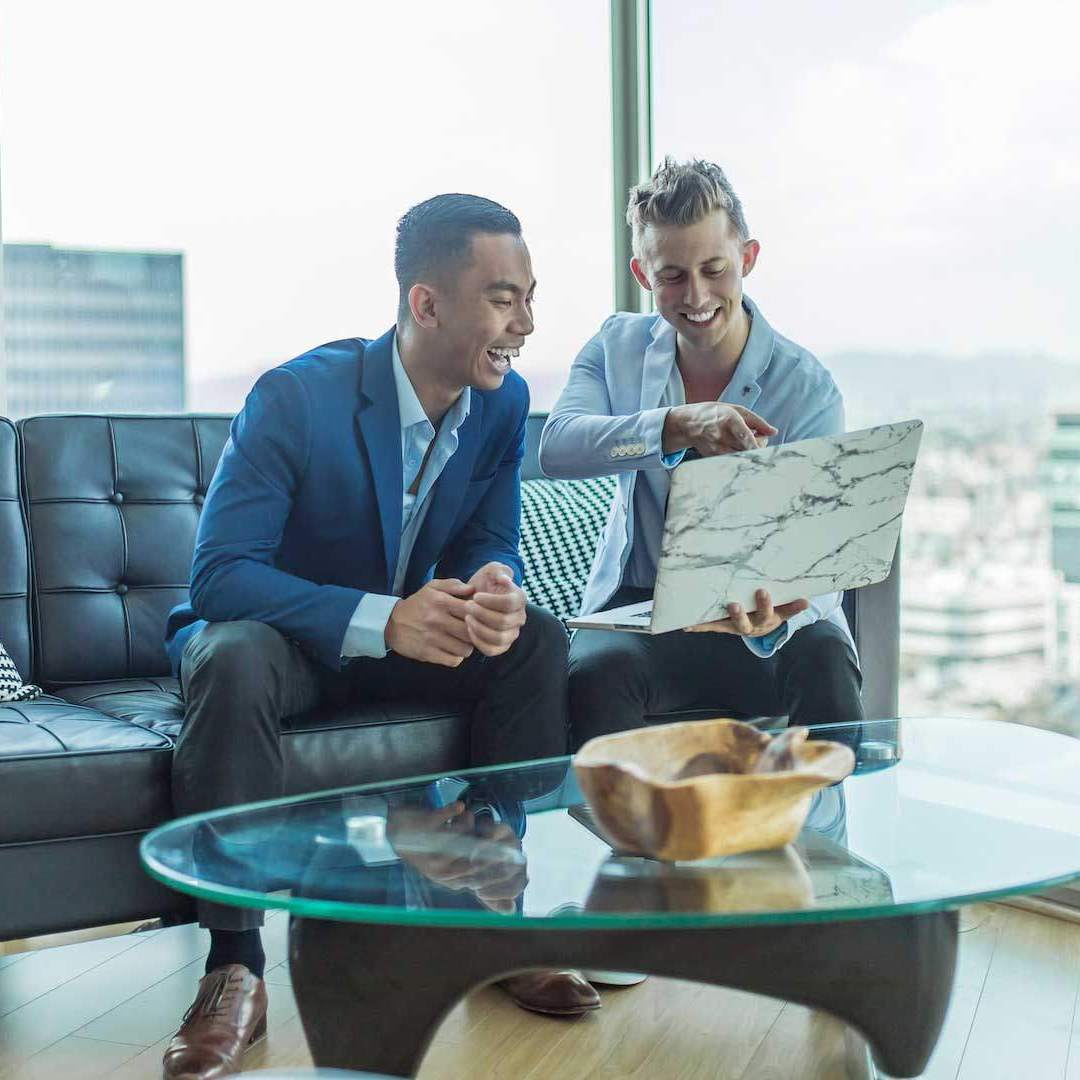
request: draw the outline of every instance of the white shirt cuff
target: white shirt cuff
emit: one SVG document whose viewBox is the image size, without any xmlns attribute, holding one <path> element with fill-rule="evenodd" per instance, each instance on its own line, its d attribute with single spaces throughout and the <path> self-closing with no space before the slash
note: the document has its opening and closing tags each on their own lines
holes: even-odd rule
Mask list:
<svg viewBox="0 0 1080 1080">
<path fill-rule="evenodd" d="M 393 609 L 401 598 L 368 592 L 363 596 L 351 618 L 342 643 L 341 652 L 342 657 L 363 657 L 380 658 L 385 657 L 388 651 L 385 639 L 386 626 Z"/>
</svg>

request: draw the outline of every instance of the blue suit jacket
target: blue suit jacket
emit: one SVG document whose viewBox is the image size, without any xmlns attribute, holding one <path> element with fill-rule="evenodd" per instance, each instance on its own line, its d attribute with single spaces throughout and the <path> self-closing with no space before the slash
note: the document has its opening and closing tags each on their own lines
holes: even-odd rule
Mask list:
<svg viewBox="0 0 1080 1080">
<path fill-rule="evenodd" d="M 341 646 L 351 617 L 366 591 L 390 594 L 400 545 L 402 509 L 401 431 L 392 362 L 393 329 L 376 340 L 348 339 L 323 345 L 261 376 L 235 420 L 206 498 L 196 537 L 189 602 L 172 609 L 165 642 L 175 673 L 188 639 L 207 621 L 256 620 L 270 624 L 332 670 L 342 667 Z M 467 579 L 484 563 L 494 560 L 510 565 L 519 584 L 523 573 L 519 554 L 520 472 L 529 402 L 526 383 L 512 371 L 497 392 L 472 390 L 470 413 L 458 430 L 458 446 L 432 490 L 429 510 L 411 553 L 404 590 L 408 596 L 434 575 Z"/>
</svg>

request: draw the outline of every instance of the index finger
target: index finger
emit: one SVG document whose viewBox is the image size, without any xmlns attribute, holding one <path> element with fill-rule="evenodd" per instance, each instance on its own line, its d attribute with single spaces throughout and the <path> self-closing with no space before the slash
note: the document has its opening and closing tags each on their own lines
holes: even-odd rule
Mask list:
<svg viewBox="0 0 1080 1080">
<path fill-rule="evenodd" d="M 474 587 L 457 579 L 432 579 L 429 583 L 430 587 L 440 592 L 456 597 L 468 597 L 472 595 Z"/>
<path fill-rule="evenodd" d="M 757 448 L 756 438 L 739 413 L 730 413 L 727 419 L 726 425 L 732 437 L 734 444 L 744 449 L 753 449 Z"/>
<path fill-rule="evenodd" d="M 735 408 L 743 419 L 747 426 L 759 435 L 772 435 L 778 433 L 778 429 L 772 425 L 762 417 L 751 410 L 742 406 L 735 406 Z"/>
<path fill-rule="evenodd" d="M 775 614 L 786 620 L 788 618 L 808 608 L 809 602 L 806 598 L 801 598 L 780 606 L 775 609 Z"/>
<path fill-rule="evenodd" d="M 518 589 L 512 592 L 502 593 L 479 592 L 472 598 L 473 602 L 483 608 L 505 614 L 510 614 L 521 610 L 525 606 L 523 594 Z"/>
</svg>

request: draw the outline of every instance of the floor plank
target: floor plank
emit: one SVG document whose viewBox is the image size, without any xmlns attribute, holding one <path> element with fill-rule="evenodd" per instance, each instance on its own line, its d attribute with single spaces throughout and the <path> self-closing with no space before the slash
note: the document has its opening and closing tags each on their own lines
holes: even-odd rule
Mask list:
<svg viewBox="0 0 1080 1080">
<path fill-rule="evenodd" d="M 81 1080 L 97 1080 L 113 1073 L 116 1068 L 141 1051 L 142 1047 L 102 1041 L 74 1036 L 70 1036 L 55 1043 L 1 1075 L 12 1080 L 58 1080 L 62 1078 L 77 1078 Z"/>
<path fill-rule="evenodd" d="M 990 905 L 979 905 L 974 910 L 976 916 L 962 920 L 957 969 L 953 992 L 941 1037 L 924 1073 L 923 1080 L 956 1080 L 974 1020 L 982 997 L 1004 921 L 1004 909 Z"/>
<path fill-rule="evenodd" d="M 843 1076 L 843 1027 L 835 1020 L 799 1007 L 743 993 L 653 977 L 635 988 L 602 991 L 603 1009 L 578 1021 L 562 1021 L 523 1012 L 496 988 L 478 990 L 453 1009 L 437 1033 L 422 1066 L 420 1080 L 459 1080 L 463 1075 L 504 1080 L 840 1080 Z M 18 1004 L 0 1018 L 0 1078 L 7 1080 L 108 1076 L 113 1080 L 159 1080 L 162 1053 L 192 995 L 203 966 L 208 935 L 190 926 L 22 954 L 0 967 L 0 1001 Z M 924 1080 L 1080 1080 L 1080 925 L 988 904 L 965 913 L 954 996 L 943 1034 Z M 287 916 L 271 912 L 264 934 L 271 1007 L 268 1037 L 247 1052 L 246 1069 L 310 1065 L 310 1058 L 291 991 L 287 962 Z M 33 987 L 43 992 L 23 1001 Z"/>
<path fill-rule="evenodd" d="M 958 1080 L 1014 1080 L 1018 1077 L 1064 1078 L 1080 974 L 1080 937 L 1070 923 L 1000 906 L 996 913 L 1002 925 L 957 1075 Z"/>
<path fill-rule="evenodd" d="M 838 1080 L 846 1075 L 844 1039 L 844 1025 L 833 1017 L 790 1003 L 784 1005 L 777 1020 L 742 1074 L 740 1080 L 787 1080 L 796 1075 L 802 1080 Z"/>
<path fill-rule="evenodd" d="M 0 980 L 0 1018 L 46 993 L 99 966 L 117 955 L 145 943 L 138 934 L 86 942 L 77 948 L 63 947 L 20 954 L 22 962 L 2 968 L 3 976 Z"/>
<path fill-rule="evenodd" d="M 148 940 L 81 974 L 0 1018 L 0 1069 L 8 1068 L 65 1037 L 137 994 L 142 992 L 205 953 L 205 936 L 192 927 L 184 926 L 150 936 Z M 9 971 L 0 972 L 0 981 L 6 980 Z M 86 945 L 75 945 L 64 949 L 84 949 Z M 9 973 L 14 974 L 23 965 L 16 965 Z"/>
</svg>

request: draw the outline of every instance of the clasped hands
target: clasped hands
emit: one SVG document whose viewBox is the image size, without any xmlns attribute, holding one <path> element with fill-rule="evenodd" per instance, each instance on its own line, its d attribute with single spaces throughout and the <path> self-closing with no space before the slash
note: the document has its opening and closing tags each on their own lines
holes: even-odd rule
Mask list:
<svg viewBox="0 0 1080 1080">
<path fill-rule="evenodd" d="M 452 890 L 471 892 L 490 910 L 503 914 L 514 914 L 516 900 L 528 883 L 526 863 L 520 840 L 508 826 L 485 820 L 477 821 L 460 800 L 440 809 L 391 809 L 387 819 L 387 837 L 401 859 L 433 883 Z"/>
<path fill-rule="evenodd" d="M 482 566 L 466 583 L 456 579 L 434 579 L 410 596 L 399 601 L 392 610 L 385 632 L 386 646 L 400 656 L 456 668 L 476 650 L 491 658 L 507 651 L 517 638 L 526 619 L 525 594 L 515 583 L 511 569 L 497 561 Z"/>
</svg>

